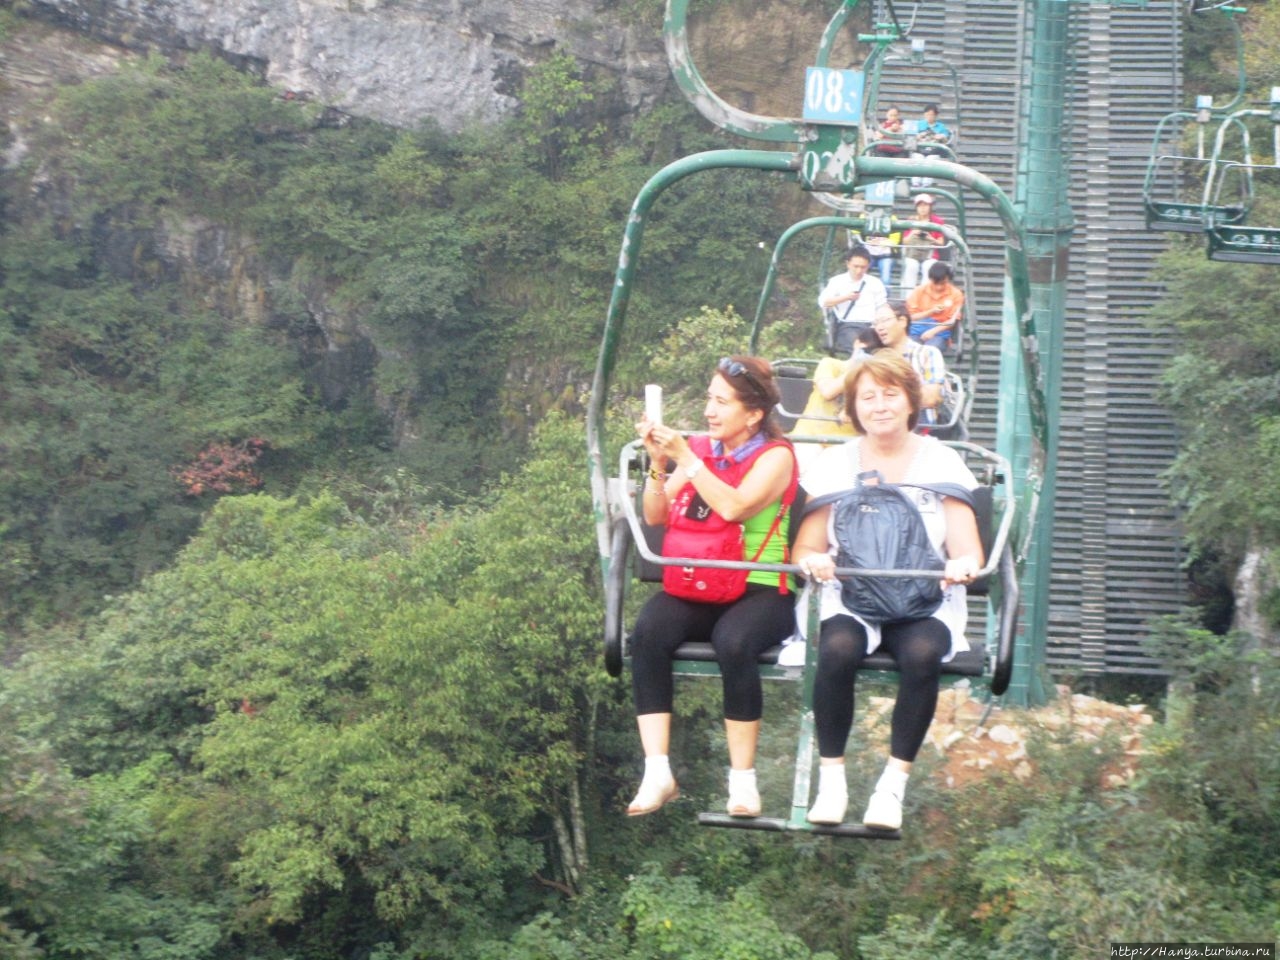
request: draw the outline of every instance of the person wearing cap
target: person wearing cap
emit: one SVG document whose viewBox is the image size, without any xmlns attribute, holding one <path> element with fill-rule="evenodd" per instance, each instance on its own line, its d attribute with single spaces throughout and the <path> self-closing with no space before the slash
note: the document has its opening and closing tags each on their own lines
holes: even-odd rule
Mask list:
<svg viewBox="0 0 1280 960">
<path fill-rule="evenodd" d="M 952 283 L 952 269 L 947 263 L 933 262 L 928 269 L 928 279 L 914 290 L 907 299 L 907 307 L 911 322 L 908 332 L 911 338 L 923 344 L 929 344 L 945 351 L 952 341 L 954 329 L 960 318 L 964 300 L 964 293 Z"/>
<path fill-rule="evenodd" d="M 835 356 L 846 357 L 851 353 L 856 335 L 862 330 L 869 329 L 873 324 L 877 309 L 887 301 L 887 291 L 879 278 L 868 275 L 871 257 L 865 246 L 858 245 L 850 249 L 846 257 L 846 271 L 831 277 L 819 295 L 818 304 L 825 317 L 835 322 L 829 351 Z"/>
<path fill-rule="evenodd" d="M 903 267 L 901 279 L 902 296 L 907 297 L 920 281 L 923 262 L 939 259 L 939 250 L 947 242 L 943 233 L 919 228 L 911 228 L 902 232 Z M 927 193 L 919 193 L 913 199 L 915 209 L 914 220 L 939 224 L 946 223 L 941 217 L 933 213 L 934 197 Z"/>
</svg>

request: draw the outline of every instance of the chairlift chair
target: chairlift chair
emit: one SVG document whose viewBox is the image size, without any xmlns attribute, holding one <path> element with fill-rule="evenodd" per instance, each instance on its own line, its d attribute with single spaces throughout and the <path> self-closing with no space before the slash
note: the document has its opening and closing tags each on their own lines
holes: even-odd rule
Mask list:
<svg viewBox="0 0 1280 960">
<path fill-rule="evenodd" d="M 658 533 L 642 525 L 636 503 L 643 489 L 644 451 L 638 440 L 623 444 L 614 476 L 605 467 L 606 411 L 612 401 L 611 382 L 645 225 L 659 194 L 684 177 L 712 168 L 750 168 L 764 173 L 796 175 L 801 188 L 815 195 L 828 192 L 849 194 L 871 183 L 897 178 L 914 166 L 926 174 L 960 183 L 993 206 L 1006 230 L 1009 309 L 1000 336 L 1018 344 L 998 358 L 1026 385 L 1022 395 L 1032 432 L 1008 445 L 1020 472 L 1015 476 L 1006 457 L 966 442 L 953 442 L 980 480 L 977 511 L 988 560 L 971 592 L 978 601 L 986 584 L 987 643 L 943 666 L 945 674 L 983 680 L 994 697 L 1006 691 L 1012 678 L 1020 563 L 1034 531 L 1039 473 L 1047 445 L 1048 416 L 1034 343 L 1025 230 L 1011 199 L 982 172 L 943 160 L 901 161 L 857 157 L 856 119 L 774 118 L 747 113 L 724 102 L 705 84 L 690 59 L 684 25 L 689 0 L 669 0 L 664 32 L 676 82 L 705 117 L 721 128 L 752 139 L 794 145 L 794 153 L 775 150 L 719 150 L 675 160 L 653 175 L 638 193 L 626 224 L 588 406 L 587 446 L 595 528 L 604 576 L 604 667 L 614 677 L 622 674 L 628 657 L 626 620 L 629 594 L 668 565 L 721 567 L 798 574 L 798 565 L 662 558 Z M 806 657 L 804 666 L 789 666 L 776 647 L 761 657 L 761 677 L 803 682 L 804 699 L 789 817 L 741 819 L 703 813 L 699 823 L 740 828 L 896 839 L 899 832 L 874 831 L 858 825 L 816 826 L 806 821 L 814 749 L 812 695 L 816 656 Z M 676 673 L 697 676 L 717 675 L 718 667 L 710 650 L 688 643 L 677 652 Z M 856 0 L 845 0 L 824 32 L 815 70 L 824 72 L 833 37 L 848 19 Z M 780 249 L 803 225 L 793 225 L 778 243 L 747 352 L 755 353 L 761 318 Z M 840 569 L 837 576 L 914 577 L 938 575 L 930 571 Z M 878 52 L 904 34 L 889 3 L 892 24 L 872 38 Z M 883 653 L 868 658 L 861 669 L 893 671 L 892 658 Z M 965 249 L 961 233 L 948 225 L 963 257 Z M 850 216 L 830 218 L 845 227 Z M 809 620 L 816 618 L 816 606 L 809 605 Z M 1012 337 L 1014 323 L 1023 336 Z"/>
<path fill-rule="evenodd" d="M 887 142 L 900 147 L 904 154 L 918 153 L 955 161 L 962 128 L 960 78 L 955 66 L 944 58 L 927 54 L 924 38 L 904 36 L 910 48 L 904 52 L 902 43 L 894 43 L 880 56 L 869 60 L 866 102 L 864 110 L 863 153 L 876 154 L 877 145 Z M 937 103 L 950 132 L 950 139 L 945 143 L 918 141 L 919 123 L 915 118 L 904 118 L 904 133 L 900 136 L 887 136 L 880 140 L 872 140 L 868 132 L 877 128 L 882 109 L 896 104 L 901 110 L 908 97 L 917 113 L 928 103 Z"/>
<path fill-rule="evenodd" d="M 975 493 L 974 507 L 987 561 L 968 593 L 988 600 L 990 644 L 979 643 L 941 666 L 944 678 L 984 681 L 994 697 L 1006 691 L 1012 674 L 1019 590 L 1010 535 L 1016 507 L 1008 485 L 1009 465 L 1002 457 L 973 443 L 949 443 L 966 457 L 982 483 Z M 627 487 L 622 514 L 612 525 L 610 561 L 605 587 L 604 665 L 611 676 L 620 677 L 628 659 L 627 598 L 631 588 L 640 582 L 661 583 L 663 567 L 691 565 L 800 573 L 798 565 L 706 560 L 661 556 L 661 529 L 644 525 L 636 504 L 644 487 L 645 451 L 637 440 L 621 449 L 618 472 Z M 860 822 L 817 826 L 806 821 L 814 747 L 812 699 L 817 657 L 810 652 L 817 644 L 810 644 L 801 664 L 781 662 L 784 646 L 774 646 L 759 656 L 762 679 L 802 682 L 804 694 L 789 816 L 743 818 L 704 812 L 697 817 L 701 825 L 780 832 L 803 832 L 870 839 L 900 839 L 902 833 L 864 827 Z M 716 677 L 720 672 L 710 643 L 685 643 L 674 653 L 673 670 L 677 676 Z M 838 568 L 837 576 L 905 577 L 938 576 L 937 572 Z M 889 674 L 898 672 L 892 655 L 878 650 L 863 661 L 859 672 Z M 806 611 L 809 637 L 817 637 L 817 595 L 812 592 Z M 794 525 L 803 511 L 803 497 L 799 495 L 791 510 Z"/>
<path fill-rule="evenodd" d="M 1223 189 L 1222 172 L 1227 165 L 1242 161 L 1227 159 L 1233 153 L 1247 165 L 1251 165 L 1249 130 L 1237 113 L 1221 118 L 1215 133 L 1212 152 L 1207 156 L 1162 152 L 1162 144 L 1176 143 L 1171 130 L 1181 130 L 1190 116 L 1201 129 L 1208 121 L 1203 112 L 1194 113 L 1176 112 L 1165 117 L 1158 124 L 1143 186 L 1144 219 L 1148 229 L 1188 233 L 1202 233 L 1210 219 L 1222 226 L 1244 223 L 1253 204 L 1253 182 L 1247 177 L 1230 178 L 1230 189 Z"/>
<path fill-rule="evenodd" d="M 1259 225 L 1227 219 L 1220 220 L 1211 212 L 1206 218 L 1204 229 L 1209 260 L 1271 265 L 1280 265 L 1280 227 Z M 1252 186 L 1256 180 L 1271 181 L 1274 186 L 1280 187 L 1280 166 L 1272 165 L 1228 163 L 1223 166 L 1220 175 L 1220 183 L 1223 189 L 1229 189 L 1233 180 L 1247 181 Z"/>
<path fill-rule="evenodd" d="M 1280 265 L 1280 227 L 1250 223 L 1248 215 L 1236 220 L 1217 216 L 1214 211 L 1222 204 L 1222 197 L 1246 192 L 1251 199 L 1259 185 L 1280 191 L 1280 87 L 1273 87 L 1268 110 L 1254 109 L 1237 111 L 1232 117 L 1266 117 L 1272 124 L 1272 164 L 1253 161 L 1222 163 L 1214 182 L 1214 204 L 1204 219 L 1208 256 L 1213 260 L 1271 265 Z"/>
</svg>

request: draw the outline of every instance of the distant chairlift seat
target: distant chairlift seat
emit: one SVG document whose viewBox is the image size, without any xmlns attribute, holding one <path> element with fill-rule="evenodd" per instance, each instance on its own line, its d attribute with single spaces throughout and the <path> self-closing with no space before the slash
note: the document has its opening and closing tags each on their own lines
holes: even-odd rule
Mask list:
<svg viewBox="0 0 1280 960">
<path fill-rule="evenodd" d="M 1180 141 L 1186 124 L 1194 120 L 1201 134 L 1211 117 L 1207 109 L 1198 112 L 1176 111 L 1164 117 L 1157 125 L 1143 186 L 1144 217 L 1147 229 L 1187 233 L 1201 233 L 1211 219 L 1221 225 L 1234 225 L 1246 222 L 1254 200 L 1249 130 L 1237 113 L 1220 118 L 1215 134 L 1212 153 L 1205 156 L 1203 142 L 1196 156 L 1161 152 L 1161 144 L 1172 145 Z M 1193 190 L 1201 194 L 1199 202 L 1187 198 Z"/>
<path fill-rule="evenodd" d="M 1221 225 L 1211 220 L 1205 228 L 1209 259 L 1218 261 L 1273 265 L 1280 265 L 1280 228 L 1243 225 Z"/>
<path fill-rule="evenodd" d="M 1274 265 L 1280 264 L 1280 227 L 1254 225 L 1246 222 L 1244 216 L 1238 220 L 1218 214 L 1218 206 L 1209 208 L 1204 225 L 1209 260 Z M 1256 176 L 1269 178 L 1268 182 L 1274 183 L 1280 165 L 1229 162 L 1221 165 L 1217 183 L 1218 200 L 1223 192 L 1243 190 L 1237 184 L 1248 184 L 1250 193 Z"/>
</svg>

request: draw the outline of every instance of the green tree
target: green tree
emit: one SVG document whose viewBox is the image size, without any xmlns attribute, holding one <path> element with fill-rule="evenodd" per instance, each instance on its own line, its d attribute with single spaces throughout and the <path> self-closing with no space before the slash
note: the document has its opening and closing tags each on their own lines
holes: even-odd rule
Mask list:
<svg viewBox="0 0 1280 960">
<path fill-rule="evenodd" d="M 554 420 L 543 430 L 535 458 L 496 493 L 492 508 L 482 513 L 433 514 L 372 528 L 330 494 L 297 501 L 257 495 L 222 500 L 174 565 L 116 604 L 78 649 L 33 649 L 6 681 L 1 700 L 20 712 L 25 737 L 46 737 L 76 770 L 142 789 L 132 809 L 148 812 L 138 856 L 162 858 L 173 876 L 185 878 L 181 896 L 203 898 L 225 940 L 238 917 L 253 916 L 252 935 L 260 943 L 338 922 L 355 900 L 369 903 L 367 922 L 351 926 L 335 951 L 388 939 L 439 945 L 492 926 L 519 890 L 531 909 L 581 885 L 589 873 L 596 784 L 592 761 L 597 717 L 612 686 L 598 665 L 598 574 L 585 487 L 564 465 L 580 457 L 581 428 Z M 44 936 L 74 936 L 70 920 L 53 917 Z M 126 870 L 126 859 L 108 859 L 101 867 Z"/>
<path fill-rule="evenodd" d="M 782 932 L 769 916 L 762 899 L 752 892 L 738 891 L 723 900 L 707 895 L 695 879 L 688 877 L 668 878 L 650 867 L 631 881 L 623 898 L 624 914 L 630 924 L 630 956 L 638 958 L 669 955 L 714 960 L 834 960 L 834 954 L 811 952 L 798 937 Z"/>
<path fill-rule="evenodd" d="M 64 89 L 53 114 L 60 121 L 52 127 L 58 165 L 70 176 L 75 193 L 98 210 L 112 211 L 127 206 L 134 221 L 149 222 L 166 207 L 233 220 L 260 192 L 268 174 L 298 145 L 295 137 L 312 123 L 308 107 L 281 100 L 275 91 L 207 53 L 195 53 L 179 66 L 155 53 L 140 62 L 124 65 L 118 73 Z"/>
<path fill-rule="evenodd" d="M 1205 261 L 1199 249 L 1169 253 L 1162 272 L 1168 284 L 1166 295 L 1152 310 L 1153 322 L 1186 345 L 1172 361 L 1164 378 L 1166 399 L 1182 431 L 1180 450 L 1169 473 L 1173 493 L 1186 507 L 1187 530 L 1195 545 L 1241 550 L 1251 535 L 1260 536 L 1266 544 L 1280 543 L 1280 493 L 1270 480 L 1280 463 L 1276 439 L 1280 417 L 1280 333 L 1269 319 L 1280 304 L 1272 274 L 1259 267 Z"/>
<path fill-rule="evenodd" d="M 986 949 L 973 944 L 954 933 L 943 915 L 939 913 L 925 922 L 909 916 L 897 915 L 891 916 L 884 932 L 860 936 L 858 940 L 858 948 L 862 960 L 977 960 L 988 955 Z"/>
<path fill-rule="evenodd" d="M 1280 305 L 1271 273 L 1262 267 L 1205 261 L 1199 250 L 1176 249 L 1165 257 L 1163 275 L 1168 279 L 1167 295 L 1150 311 L 1155 329 L 1175 332 L 1182 347 L 1164 374 L 1164 396 L 1182 434 L 1179 451 L 1165 477 L 1175 501 L 1183 506 L 1187 535 L 1200 570 L 1220 566 L 1234 593 L 1234 626 L 1252 633 L 1258 642 L 1274 646 L 1278 626 L 1265 613 L 1280 595 L 1280 579 L 1272 555 L 1280 543 L 1280 495 L 1273 480 L 1280 468 L 1280 335 L 1268 319 Z M 1277 213 L 1275 198 L 1262 195 L 1255 215 L 1264 219 Z"/>
<path fill-rule="evenodd" d="M 567 168 L 585 156 L 584 147 L 604 133 L 604 123 L 592 122 L 590 105 L 608 91 L 604 81 L 587 81 L 572 54 L 557 51 L 531 71 L 524 81 L 520 99 L 520 142 L 539 163 L 553 181 L 559 179 Z"/>
<path fill-rule="evenodd" d="M 0 586 L 7 598 L 6 622 L 12 624 L 29 614 L 43 621 L 96 608 L 103 593 L 122 589 L 165 562 L 194 526 L 204 503 L 186 494 L 174 476 L 210 442 L 262 438 L 282 465 L 292 458 L 310 459 L 307 450 L 326 420 L 307 395 L 296 358 L 264 328 L 231 326 L 210 314 L 170 310 L 171 287 L 144 292 L 97 273 L 85 245 L 56 240 L 38 226 L 3 246 L 0 258 L 6 281 L 0 295 L 0 376 L 6 387 L 0 395 L 0 500 L 6 520 L 0 535 Z"/>
</svg>

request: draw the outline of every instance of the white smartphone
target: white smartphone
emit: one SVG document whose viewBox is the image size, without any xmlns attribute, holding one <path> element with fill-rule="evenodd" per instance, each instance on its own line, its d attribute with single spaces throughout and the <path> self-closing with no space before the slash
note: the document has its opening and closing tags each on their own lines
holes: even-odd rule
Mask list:
<svg viewBox="0 0 1280 960">
<path fill-rule="evenodd" d="M 662 423 L 662 386 L 648 383 L 645 387 L 645 417 L 653 424 L 658 425 Z"/>
</svg>

